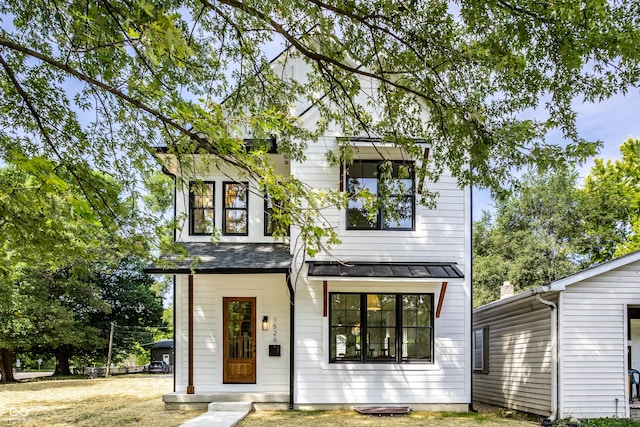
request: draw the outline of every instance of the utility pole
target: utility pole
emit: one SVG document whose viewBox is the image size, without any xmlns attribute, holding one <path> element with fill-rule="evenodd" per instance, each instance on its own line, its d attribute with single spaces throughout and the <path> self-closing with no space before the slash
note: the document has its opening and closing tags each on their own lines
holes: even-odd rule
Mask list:
<svg viewBox="0 0 640 427">
<path fill-rule="evenodd" d="M 112 352 L 113 339 L 115 326 L 115 321 L 112 321 L 111 323 L 110 336 L 109 341 L 108 356 L 106 368 L 105 377 L 105 378 L 109 377 Z"/>
</svg>

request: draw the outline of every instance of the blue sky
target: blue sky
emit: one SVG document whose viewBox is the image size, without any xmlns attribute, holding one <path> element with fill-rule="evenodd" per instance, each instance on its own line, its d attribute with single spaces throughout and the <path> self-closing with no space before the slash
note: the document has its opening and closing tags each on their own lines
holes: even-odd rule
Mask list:
<svg viewBox="0 0 640 427">
<path fill-rule="evenodd" d="M 632 89 L 626 96 L 618 95 L 598 104 L 582 104 L 575 106 L 578 114 L 577 121 L 578 129 L 582 137 L 588 140 L 600 140 L 603 144 L 598 155 L 594 158 L 615 159 L 620 158 L 619 147 L 628 137 L 640 137 L 640 89 Z M 492 210 L 493 204 L 487 191 L 474 190 L 473 199 L 473 220 L 479 220 L 483 210 Z M 585 178 L 593 164 L 593 158 L 580 168 L 580 176 Z M 559 136 L 550 135 L 548 139 L 549 143 L 562 143 Z"/>
</svg>

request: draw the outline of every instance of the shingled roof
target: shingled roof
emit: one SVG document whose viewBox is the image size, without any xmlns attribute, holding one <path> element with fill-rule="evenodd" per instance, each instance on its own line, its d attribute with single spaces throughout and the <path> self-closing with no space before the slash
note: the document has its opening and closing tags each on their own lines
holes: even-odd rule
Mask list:
<svg viewBox="0 0 640 427">
<path fill-rule="evenodd" d="M 163 256 L 157 264 L 144 269 L 146 273 L 155 274 L 175 274 L 206 273 L 235 274 L 246 273 L 286 273 L 290 268 L 292 258 L 289 252 L 289 245 L 283 244 L 257 243 L 220 243 L 216 245 L 208 242 L 197 243 L 191 242 L 189 243 L 179 243 L 185 250 L 188 255 L 186 259 L 180 260 L 175 256 Z"/>
</svg>

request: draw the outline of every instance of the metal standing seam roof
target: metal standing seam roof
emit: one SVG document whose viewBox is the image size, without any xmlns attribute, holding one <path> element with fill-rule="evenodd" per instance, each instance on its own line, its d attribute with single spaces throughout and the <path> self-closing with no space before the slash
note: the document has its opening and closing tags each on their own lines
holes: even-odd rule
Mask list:
<svg viewBox="0 0 640 427">
<path fill-rule="evenodd" d="M 310 261 L 308 275 L 314 277 L 373 277 L 396 278 L 436 278 L 440 279 L 455 278 L 464 278 L 463 274 L 457 267 L 456 263 L 433 263 L 429 262 L 417 263 L 364 262 L 350 262 L 346 263 L 328 262 Z"/>
<path fill-rule="evenodd" d="M 156 265 L 149 266 L 143 270 L 151 274 L 189 274 L 194 272 L 203 273 L 278 273 L 287 272 L 291 266 L 292 257 L 289 251 L 289 245 L 283 244 L 261 243 L 220 243 L 216 245 L 209 242 L 189 242 L 180 244 L 185 250 L 188 256 L 183 260 L 179 260 L 177 256 L 163 256 Z"/>
</svg>

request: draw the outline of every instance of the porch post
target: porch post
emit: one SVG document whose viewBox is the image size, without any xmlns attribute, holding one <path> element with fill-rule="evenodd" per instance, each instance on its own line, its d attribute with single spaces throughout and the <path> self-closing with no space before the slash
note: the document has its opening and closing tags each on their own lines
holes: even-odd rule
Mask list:
<svg viewBox="0 0 640 427">
<path fill-rule="evenodd" d="M 187 394 L 194 394 L 195 392 L 193 382 L 194 375 L 193 364 L 193 338 L 194 334 L 193 321 L 193 276 L 191 273 L 188 277 L 188 377 Z"/>
</svg>

